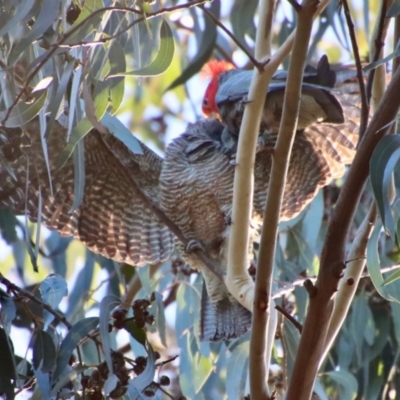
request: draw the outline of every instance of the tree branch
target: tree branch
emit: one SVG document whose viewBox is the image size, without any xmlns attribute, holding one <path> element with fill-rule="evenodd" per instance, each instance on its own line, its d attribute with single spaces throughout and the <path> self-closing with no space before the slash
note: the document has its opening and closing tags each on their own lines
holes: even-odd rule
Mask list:
<svg viewBox="0 0 400 400">
<path fill-rule="evenodd" d="M 400 84 L 400 68 L 393 75 L 392 81 L 388 87 L 377 109 L 365 134 L 343 187 L 329 225 L 322 253 L 320 271 L 317 279 L 314 296 L 310 298 L 310 303 L 301 338 L 291 380 L 287 394 L 286 400 L 308 400 L 311 394 L 318 367 L 322 354 L 333 306 L 332 296 L 336 293 L 345 257 L 345 247 L 350 226 L 358 203 L 368 175 L 370 158 L 377 143 L 387 132 L 391 124 L 395 121 L 400 104 L 400 92 L 398 88 Z"/>
<path fill-rule="evenodd" d="M 332 345 L 346 317 L 351 304 L 356 292 L 366 261 L 365 254 L 368 241 L 376 221 L 377 214 L 376 209 L 375 202 L 373 202 L 366 216 L 357 231 L 347 258 L 352 259 L 346 266 L 343 278 L 340 280 L 338 292 L 335 298 L 333 312 L 329 325 L 324 347 L 324 351 L 319 365 L 321 365 Z M 372 99 L 374 110 L 381 100 L 386 88 L 386 75 L 385 66 L 384 64 L 376 68 L 372 88 Z M 380 17 L 375 25 L 371 40 L 372 43 L 381 43 L 387 35 L 388 19 L 383 19 Z M 362 127 L 368 123 L 369 98 L 368 101 L 364 86 L 360 86 L 362 105 L 362 112 L 360 128 L 360 137 L 364 133 Z M 360 83 L 364 84 L 355 35 L 353 31 L 352 40 L 353 50 L 356 58 L 357 70 L 357 74 Z M 387 9 L 390 5 L 383 2 L 380 11 L 381 16 L 386 14 Z M 382 47 L 380 46 L 377 59 L 375 54 L 370 57 L 372 63 L 372 59 L 376 60 L 383 57 Z M 347 0 L 343 0 L 344 9 L 348 9 Z M 352 21 L 347 21 L 351 33 Z M 347 12 L 350 19 L 350 14 L 347 10 Z M 390 4 L 392 0 L 387 0 Z M 363 101 L 367 101 L 366 105 Z"/>
<path fill-rule="evenodd" d="M 296 32 L 286 88 L 285 92 L 283 114 L 278 136 L 273 155 L 271 171 L 264 216 L 256 278 L 250 346 L 250 379 L 251 397 L 255 397 L 256 393 L 260 393 L 260 377 L 268 374 L 265 368 L 265 362 L 261 358 L 264 352 L 265 344 L 264 336 L 268 327 L 268 322 L 272 281 L 272 277 L 279 220 L 291 151 L 296 131 L 299 111 L 303 73 L 306 61 L 308 45 L 310 39 L 314 16 L 317 11 L 318 0 L 305 0 L 298 12 L 298 27 Z"/>
</svg>

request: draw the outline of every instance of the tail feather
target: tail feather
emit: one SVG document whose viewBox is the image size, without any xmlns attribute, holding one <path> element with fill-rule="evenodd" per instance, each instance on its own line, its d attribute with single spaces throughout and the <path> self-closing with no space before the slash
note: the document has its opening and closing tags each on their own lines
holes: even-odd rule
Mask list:
<svg viewBox="0 0 400 400">
<path fill-rule="evenodd" d="M 201 304 L 200 333 L 202 341 L 219 341 L 230 340 L 241 336 L 247 332 L 251 326 L 252 313 L 239 304 L 232 296 L 227 296 L 215 302 L 211 302 L 207 292 L 205 284 L 203 286 Z"/>
</svg>

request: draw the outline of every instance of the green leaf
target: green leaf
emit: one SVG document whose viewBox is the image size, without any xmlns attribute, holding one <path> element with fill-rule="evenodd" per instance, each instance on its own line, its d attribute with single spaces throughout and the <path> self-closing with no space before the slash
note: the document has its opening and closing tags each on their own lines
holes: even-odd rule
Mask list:
<svg viewBox="0 0 400 400">
<path fill-rule="evenodd" d="M 11 66 L 31 44 L 37 39 L 45 33 L 45 32 L 58 18 L 60 7 L 60 0 L 42 0 L 39 15 L 36 16 L 35 21 L 33 25 L 29 31 L 29 34 L 22 39 L 19 43 L 14 46 L 8 60 Z"/>
<path fill-rule="evenodd" d="M 198 73 L 211 56 L 214 48 L 217 36 L 217 28 L 214 22 L 210 20 L 206 15 L 205 17 L 205 25 L 204 29 L 201 43 L 198 50 L 197 54 L 188 67 L 169 85 L 165 91 L 171 90 L 187 81 L 193 76 Z M 220 11 L 220 2 L 214 1 L 209 10 L 217 17 L 219 17 Z"/>
<path fill-rule="evenodd" d="M 96 31 L 97 26 L 100 24 L 102 17 L 102 13 L 94 14 L 94 11 L 104 7 L 104 4 L 102 0 L 85 0 L 81 13 L 77 19 L 71 27 L 65 34 L 70 34 L 71 31 L 77 29 L 68 38 L 64 43 L 67 44 L 72 44 L 80 42 L 82 39 Z M 103 11 L 104 14 L 107 11 Z M 81 26 L 78 28 L 79 24 Z"/>
<path fill-rule="evenodd" d="M 295 360 L 297 353 L 298 346 L 300 339 L 300 334 L 297 328 L 289 321 L 285 317 L 283 326 L 284 328 L 282 337 L 286 353 L 287 359 L 287 375 L 290 380 L 290 378 L 292 373 Z"/>
<path fill-rule="evenodd" d="M 17 241 L 17 235 L 16 230 L 17 220 L 15 216 L 11 211 L 10 207 L 0 207 L 0 231 L 3 238 L 7 244 L 10 244 Z"/>
<path fill-rule="evenodd" d="M 327 373 L 328 377 L 329 376 L 343 388 L 343 391 L 341 391 L 340 398 L 342 400 L 353 400 L 357 396 L 358 390 L 358 383 L 355 377 L 351 373 L 344 370 L 339 370 L 337 371 L 332 371 Z"/>
<path fill-rule="evenodd" d="M 254 51 L 249 46 L 245 40 L 245 36 L 248 35 L 254 40 L 256 30 L 254 22 L 255 13 L 257 9 L 258 4 L 258 0 L 249 0 L 245 2 L 242 0 L 235 0 L 235 1 L 230 14 L 230 20 L 232 27 L 233 33 L 234 35 L 244 47 L 251 51 Z"/>
<path fill-rule="evenodd" d="M 124 51 L 121 45 L 118 41 L 114 40 L 111 44 L 108 50 L 108 56 L 110 67 L 109 75 L 114 75 L 126 71 L 126 63 Z M 122 102 L 124 94 L 125 82 L 125 78 L 121 77 L 122 78 L 117 78 L 117 77 L 109 80 L 109 98 L 110 106 L 109 111 L 111 115 L 114 115 L 118 110 Z"/>
<path fill-rule="evenodd" d="M 386 18 L 392 18 L 397 17 L 400 13 L 400 0 L 394 0 L 392 4 L 387 11 L 386 16 Z"/>
<path fill-rule="evenodd" d="M 7 294 L 0 289 L 0 303 L 1 307 L 0 312 L 0 321 L 7 335 L 10 335 L 11 325 L 12 321 L 16 318 L 16 306 L 13 299 Z"/>
<path fill-rule="evenodd" d="M 390 61 L 396 57 L 398 57 L 400 54 L 400 43 L 398 43 L 395 49 L 392 53 L 385 57 L 369 64 L 364 67 L 363 70 L 364 72 L 368 72 L 374 69 L 383 64 L 385 64 Z"/>
<path fill-rule="evenodd" d="M 370 164 L 370 177 L 373 190 L 383 224 L 387 232 L 392 235 L 395 233 L 395 227 L 388 196 L 388 192 L 391 176 L 396 165 L 400 157 L 400 136 L 396 135 L 387 135 L 382 138 L 377 145 L 371 157 Z"/>
<path fill-rule="evenodd" d="M 39 288 L 41 294 L 42 300 L 52 308 L 55 309 L 57 308 L 63 297 L 68 296 L 68 290 L 66 282 L 61 276 L 53 274 L 54 275 L 49 275 L 46 279 L 42 281 Z M 54 320 L 54 316 L 48 311 L 43 309 L 43 316 L 45 323 L 45 327 Z"/>
<path fill-rule="evenodd" d="M 382 297 L 389 301 L 399 301 L 400 299 L 398 299 L 392 295 L 390 286 L 385 286 L 383 278 L 381 271 L 381 266 L 380 259 L 378 251 L 378 247 L 379 239 L 382 227 L 382 223 L 378 220 L 375 225 L 367 246 L 367 266 L 370 277 L 373 284 L 375 288 Z"/>
<path fill-rule="evenodd" d="M 71 214 L 80 207 L 84 197 L 85 181 L 86 174 L 85 173 L 85 150 L 83 141 L 78 141 L 78 142 L 74 149 L 73 154 L 74 178 L 74 190 L 73 203 L 69 212 Z"/>
<path fill-rule="evenodd" d="M 102 341 L 104 357 L 106 361 L 109 371 L 113 371 L 111 356 L 111 341 L 109 331 L 109 327 L 110 313 L 113 309 L 121 304 L 121 301 L 117 297 L 112 295 L 108 295 L 103 298 L 100 304 L 100 324 L 99 326 L 100 330 L 100 334 Z"/>
<path fill-rule="evenodd" d="M 128 391 L 130 387 L 136 389 L 140 391 L 144 390 L 154 379 L 155 371 L 155 354 L 152 348 L 148 344 L 147 353 L 148 355 L 145 369 L 142 373 L 132 380 L 129 381 Z"/>
<path fill-rule="evenodd" d="M 56 118 L 59 111 L 60 105 L 67 88 L 67 86 L 70 81 L 73 70 L 75 64 L 75 60 L 70 60 L 65 66 L 63 70 L 62 74 L 58 82 L 57 89 L 49 100 L 49 104 L 46 110 L 51 113 L 47 121 L 46 131 L 45 138 L 51 132 L 53 124 Z"/>
<path fill-rule="evenodd" d="M 245 390 L 246 383 L 247 379 L 248 365 L 249 361 L 249 342 L 248 340 L 235 347 L 232 353 L 229 358 L 227 368 L 226 386 L 228 398 L 230 400 L 242 399 L 246 395 Z"/>
<path fill-rule="evenodd" d="M 82 339 L 87 336 L 88 333 L 93 330 L 98 326 L 99 322 L 99 317 L 90 317 L 79 321 L 69 330 L 66 336 L 62 342 L 60 347 L 58 353 L 56 361 L 56 367 L 52 379 L 53 385 L 59 379 L 61 375 L 68 363 L 71 355 L 74 350 Z"/>
<path fill-rule="evenodd" d="M 387 285 L 399 279 L 400 277 L 400 269 L 389 275 L 383 282 L 384 285 Z"/>
<path fill-rule="evenodd" d="M 153 292 L 155 297 L 155 306 L 156 310 L 155 315 L 155 319 L 157 330 L 159 334 L 162 345 L 166 348 L 167 348 L 166 336 L 166 329 L 165 312 L 163 300 L 163 296 L 158 292 Z"/>
<path fill-rule="evenodd" d="M 100 122 L 118 139 L 134 154 L 143 154 L 143 151 L 139 141 L 125 126 L 117 117 L 113 116 L 106 112 Z M 138 270 L 142 270 L 143 267 Z"/>
<path fill-rule="evenodd" d="M 0 37 L 6 35 L 11 28 L 13 28 L 19 24 L 21 20 L 23 20 L 28 13 L 32 8 L 34 4 L 34 0 L 27 0 L 20 2 L 15 2 L 15 8 L 13 16 L 9 15 L 2 15 L 2 22 L 8 21 L 0 28 Z M 2 24 L 0 22 L 0 27 Z M 4 21 L 3 19 L 4 16 Z"/>
<path fill-rule="evenodd" d="M 14 358 L 13 352 L 11 348 L 11 344 L 7 335 L 4 329 L 0 327 L 0 355 L 1 353 L 0 362 L 0 393 L 5 394 L 7 399 L 10 400 L 14 399 L 14 392 L 16 377 Z"/>
<path fill-rule="evenodd" d="M 114 74 L 110 74 L 108 78 L 119 76 L 143 76 L 141 77 L 150 76 L 154 76 L 159 75 L 165 72 L 169 67 L 172 61 L 174 53 L 174 42 L 173 35 L 171 29 L 166 21 L 164 20 L 161 25 L 160 30 L 160 43 L 158 52 L 156 58 L 147 66 L 138 70 L 127 72 Z"/>
<path fill-rule="evenodd" d="M 12 128 L 19 127 L 24 124 L 28 122 L 36 116 L 40 112 L 44 105 L 47 96 L 47 92 L 48 88 L 52 81 L 51 77 L 42 80 L 35 88 L 30 95 L 30 99 L 29 102 L 19 101 L 16 105 L 11 111 L 8 117 L 5 122 L 5 127 Z M 8 111 L 4 111 L 0 113 L 0 120 L 3 121 L 6 117 Z"/>
<path fill-rule="evenodd" d="M 125 326 L 124 329 L 128 332 L 129 332 L 131 336 L 141 344 L 144 346 L 146 342 L 147 338 L 145 330 L 137 325 L 136 321 L 131 319 L 125 322 Z"/>
<path fill-rule="evenodd" d="M 73 152 L 74 149 L 79 140 L 82 140 L 91 129 L 92 129 L 93 125 L 88 119 L 84 118 L 76 125 L 72 131 L 69 143 L 65 147 L 62 152 L 57 158 L 56 163 L 56 168 L 61 169 L 66 163 Z"/>
<path fill-rule="evenodd" d="M 34 374 L 37 382 L 37 386 L 35 389 L 34 395 L 32 396 L 31 400 L 51 400 L 51 393 L 50 374 L 42 371 L 41 368 L 37 368 L 39 369 L 34 369 Z"/>
<path fill-rule="evenodd" d="M 55 360 L 56 354 L 56 350 L 51 336 L 46 332 L 41 330 L 36 333 L 34 341 L 33 348 L 33 357 L 32 362 L 35 369 L 37 369 L 40 367 L 42 372 L 50 372 L 53 368 Z"/>
<path fill-rule="evenodd" d="M 76 382 L 78 375 L 82 374 L 84 371 L 88 369 L 88 366 L 84 365 L 77 365 L 73 367 L 72 367 L 71 371 L 69 371 L 61 376 L 57 383 L 56 383 L 52 389 L 51 394 L 54 396 L 67 384 L 70 382 Z"/>
<path fill-rule="evenodd" d="M 94 271 L 94 257 L 92 252 L 86 249 L 85 254 L 85 263 L 83 267 L 79 273 L 77 277 L 76 282 L 72 290 L 68 299 L 68 307 L 66 313 L 67 318 L 69 319 L 74 316 L 80 307 L 83 307 L 85 301 L 87 301 L 87 295 L 90 289 L 92 282 Z"/>
</svg>

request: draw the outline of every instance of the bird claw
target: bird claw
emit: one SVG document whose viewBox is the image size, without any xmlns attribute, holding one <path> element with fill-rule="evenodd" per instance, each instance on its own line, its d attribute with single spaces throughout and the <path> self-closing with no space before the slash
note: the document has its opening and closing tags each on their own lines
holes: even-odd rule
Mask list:
<svg viewBox="0 0 400 400">
<path fill-rule="evenodd" d="M 231 157 L 231 159 L 229 163 L 231 165 L 235 167 L 239 164 L 237 163 L 236 158 L 236 154 L 233 154 Z"/>
<path fill-rule="evenodd" d="M 198 240 L 192 239 L 193 240 L 189 240 L 186 246 L 185 250 L 188 254 L 192 253 L 197 250 L 204 251 L 204 248 L 202 244 Z"/>
<path fill-rule="evenodd" d="M 245 105 L 250 103 L 254 100 L 249 100 L 247 96 L 248 95 L 244 96 L 242 100 L 241 99 L 242 104 L 243 104 Z"/>
</svg>

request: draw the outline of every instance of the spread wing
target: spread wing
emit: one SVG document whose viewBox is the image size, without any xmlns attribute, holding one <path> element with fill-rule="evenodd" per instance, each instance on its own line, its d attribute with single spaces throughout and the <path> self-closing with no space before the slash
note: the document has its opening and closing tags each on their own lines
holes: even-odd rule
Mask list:
<svg viewBox="0 0 400 400">
<path fill-rule="evenodd" d="M 42 223 L 49 228 L 59 231 L 62 235 L 75 237 L 87 245 L 89 249 L 117 261 L 137 265 L 167 260 L 173 246 L 174 239 L 168 228 L 159 221 L 138 194 L 138 188 L 157 205 L 159 201 L 158 182 L 163 160 L 141 143 L 143 154 L 133 154 L 120 141 L 110 134 L 102 135 L 93 130 L 83 138 L 85 152 L 84 191 L 82 201 L 78 208 L 72 210 L 74 202 L 74 164 L 71 157 L 61 169 L 56 169 L 56 161 L 66 144 L 66 129 L 56 122 L 53 128 L 46 139 L 48 151 L 52 184 L 51 189 L 40 137 L 40 128 L 37 120 L 33 120 L 20 129 L 2 128 L 0 138 L 0 205 L 11 207 L 16 214 L 22 214 L 26 211 L 30 219 L 36 222 L 39 214 L 38 208 L 40 203 Z"/>
</svg>

